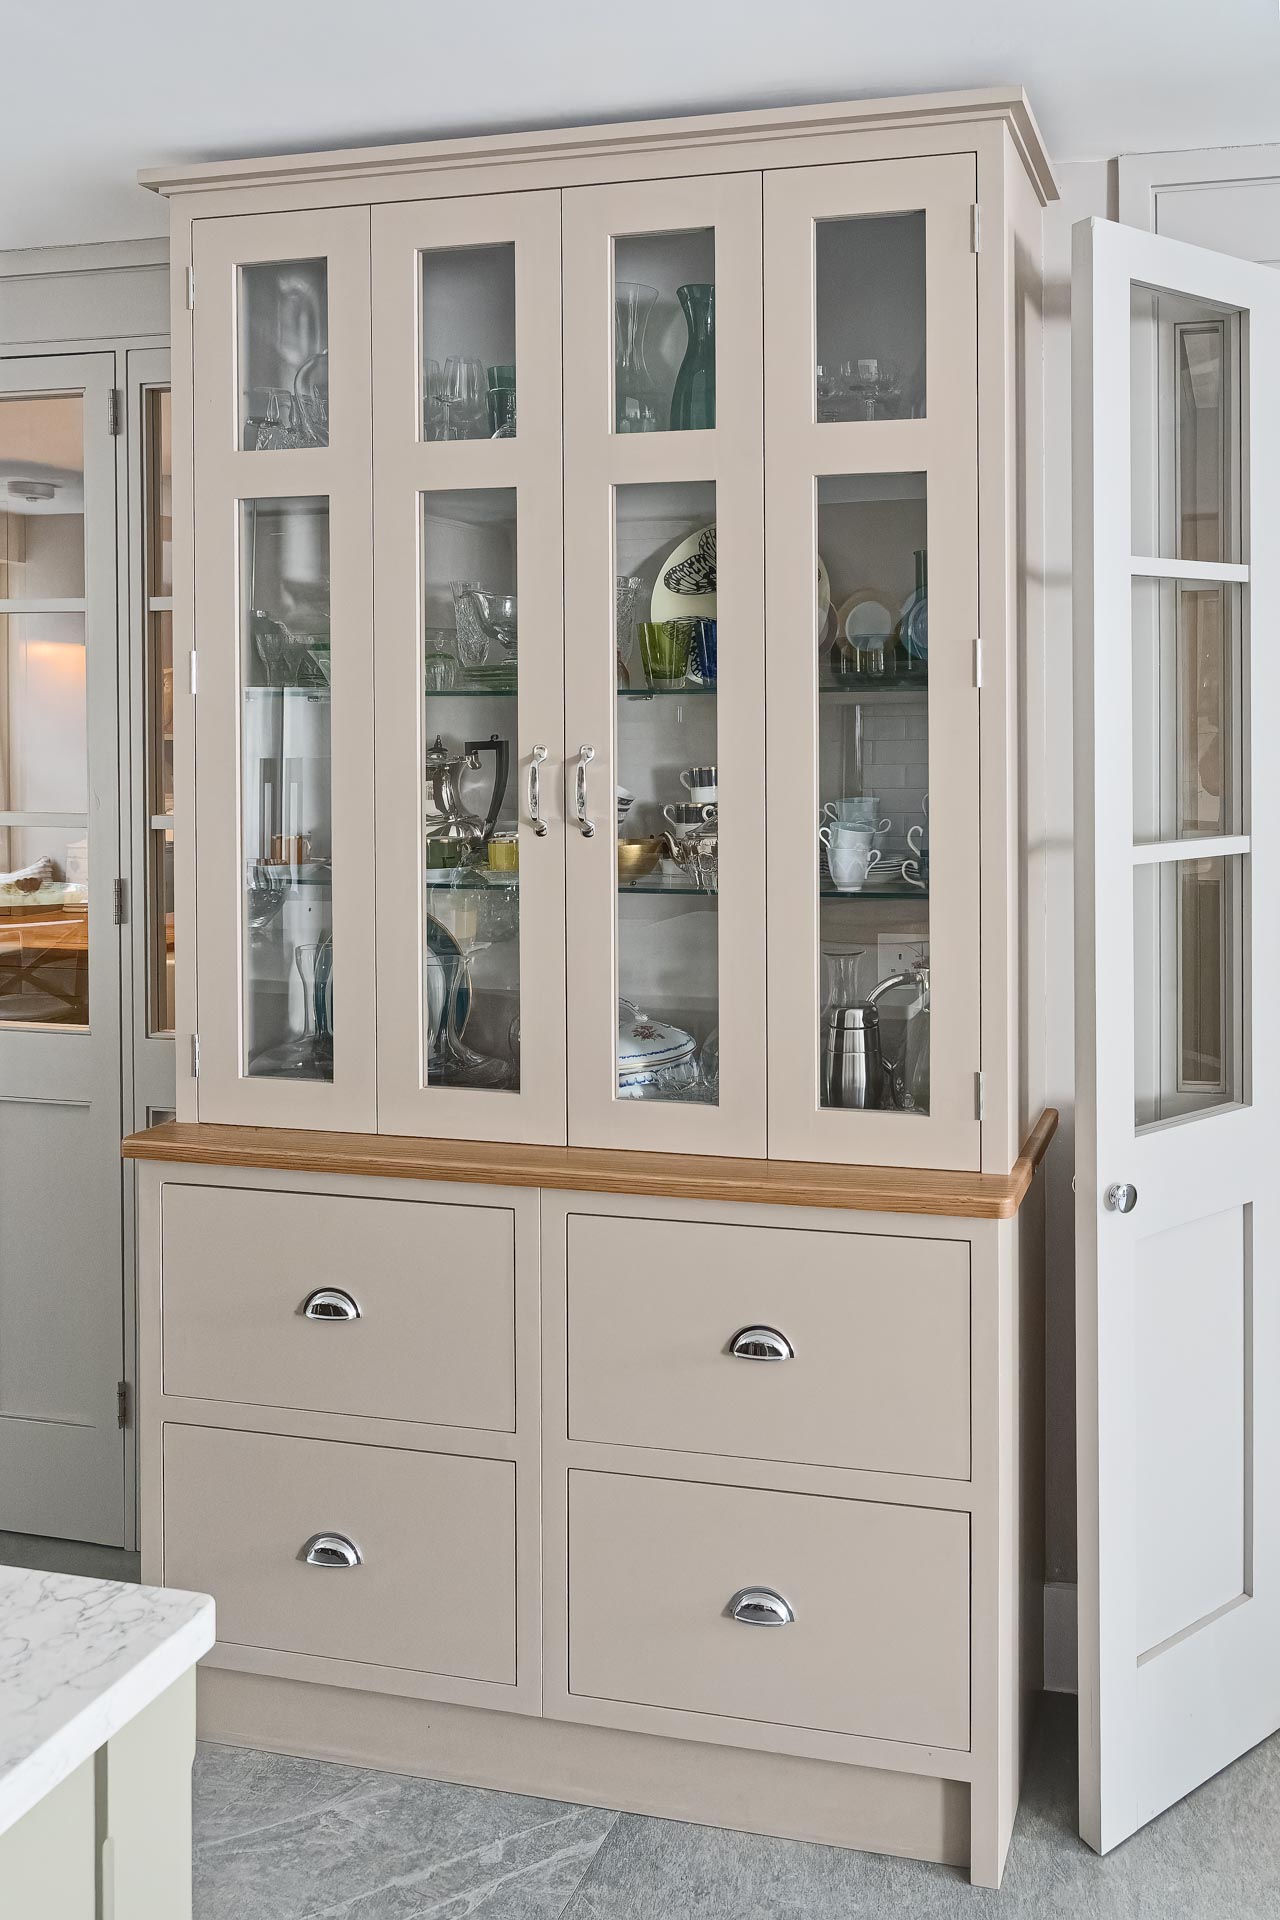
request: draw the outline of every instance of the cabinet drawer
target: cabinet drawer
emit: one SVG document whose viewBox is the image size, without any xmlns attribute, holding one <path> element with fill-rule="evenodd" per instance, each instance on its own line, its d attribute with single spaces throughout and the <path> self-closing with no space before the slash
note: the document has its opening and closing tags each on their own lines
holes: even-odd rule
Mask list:
<svg viewBox="0 0 1280 1920">
<path fill-rule="evenodd" d="M 957 1749 L 969 1745 L 969 1519 L 963 1513 L 574 1470 L 569 1477 L 570 1690 L 572 1694 Z M 786 1626 L 743 1625 L 730 1611 L 736 1594 L 760 1587 L 781 1595 L 795 1616 Z"/>
<path fill-rule="evenodd" d="M 515 1683 L 515 1468 L 513 1463 L 170 1424 L 163 1433 L 165 1582 L 214 1595 L 219 1641 L 510 1684 Z M 316 1535 L 337 1535 L 354 1544 L 362 1558 L 357 1566 L 306 1564 L 305 1548 Z"/>
<path fill-rule="evenodd" d="M 162 1199 L 164 1389 L 173 1395 L 508 1431 L 514 1430 L 514 1215 L 509 1209 L 166 1183 Z M 359 1318 L 308 1318 L 303 1305 L 321 1289 L 343 1293 L 358 1306 Z"/>
<path fill-rule="evenodd" d="M 967 1480 L 970 1469 L 970 1263 L 966 1242 L 782 1228 L 765 1228 L 577 1214 L 568 1221 L 568 1430 L 572 1439 Z M 753 1325 L 778 1332 L 794 1357 L 771 1361 L 735 1356 L 734 1337 Z"/>
</svg>

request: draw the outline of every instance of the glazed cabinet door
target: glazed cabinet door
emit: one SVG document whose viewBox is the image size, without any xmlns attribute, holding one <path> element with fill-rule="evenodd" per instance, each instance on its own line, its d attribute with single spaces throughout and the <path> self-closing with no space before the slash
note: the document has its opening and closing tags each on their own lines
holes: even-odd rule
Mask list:
<svg viewBox="0 0 1280 1920">
<path fill-rule="evenodd" d="M 374 1071 L 371 428 L 368 210 L 353 208 L 196 221 L 193 258 L 198 295 L 193 316 L 196 632 L 197 853 L 202 883 L 197 927 L 198 1107 L 200 1120 L 362 1130 L 376 1127 Z"/>
<path fill-rule="evenodd" d="M 980 1068 L 977 594 L 977 275 L 972 243 L 976 161 L 967 155 L 779 171 L 765 175 L 765 321 L 767 388 L 769 1150 L 777 1157 L 977 1170 L 981 1159 L 975 1076 Z"/>
<path fill-rule="evenodd" d="M 560 195 L 549 191 L 397 204 L 373 209 L 377 835 L 380 1124 L 384 1131 L 553 1144 L 565 1142 L 564 851 L 559 791 L 563 720 L 560 290 Z"/>
<path fill-rule="evenodd" d="M 755 1156 L 766 1152 L 764 1025 L 763 374 L 761 323 L 761 175 L 743 174 L 568 190 L 564 197 L 566 866 L 568 887 L 569 1139 L 574 1144 Z M 717 654 L 722 615 L 727 651 Z"/>
</svg>

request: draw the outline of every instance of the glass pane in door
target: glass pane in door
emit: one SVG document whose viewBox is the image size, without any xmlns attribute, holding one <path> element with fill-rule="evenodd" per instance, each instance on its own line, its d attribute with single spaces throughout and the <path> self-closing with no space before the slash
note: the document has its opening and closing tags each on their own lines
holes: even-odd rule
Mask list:
<svg viewBox="0 0 1280 1920">
<path fill-rule="evenodd" d="M 1240 338 L 1238 316 L 1184 296 L 1136 286 L 1131 299 L 1132 551 L 1134 555 L 1230 564 L 1239 560 L 1241 446 L 1238 425 Z"/>
<path fill-rule="evenodd" d="M 84 614 L 25 614 L 0 612 L 0 1020 L 83 1026 L 88 1024 L 88 794 Z"/>
<path fill-rule="evenodd" d="M 241 807 L 243 907 L 243 1071 L 252 1076 L 332 1081 L 334 1052 L 329 574 L 329 505 L 323 496 L 246 500 L 241 507 Z"/>
<path fill-rule="evenodd" d="M 1236 585 L 1138 576 L 1132 585 L 1134 751 L 1134 839 L 1139 845 L 1241 832 L 1242 744 L 1240 670 L 1242 588 Z"/>
<path fill-rule="evenodd" d="M 77 393 L 0 398 L 0 600 L 82 597 L 85 590 L 84 553 L 84 516 L 83 397 Z"/>
<path fill-rule="evenodd" d="M 515 246 L 511 241 L 498 244 L 423 251 L 421 255 L 421 366 L 422 438 L 433 441 L 514 437 L 517 429 L 515 294 Z"/>
<path fill-rule="evenodd" d="M 716 425 L 715 236 L 713 227 L 693 230 L 617 236 L 614 241 L 615 352 L 614 387 L 614 429 L 620 433 L 709 429 Z"/>
<path fill-rule="evenodd" d="M 817 481 L 818 821 L 796 827 L 816 834 L 822 975 L 817 988 L 822 1105 L 883 1108 L 928 1114 L 930 1081 L 929 892 L 928 526 L 925 476 L 921 474 L 824 476 Z"/>
<path fill-rule="evenodd" d="M 1135 1120 L 1139 1128 L 1238 1102 L 1243 1096 L 1244 951 L 1244 862 L 1238 857 L 1159 861 L 1134 867 L 1135 954 Z"/>
<path fill-rule="evenodd" d="M 246 450 L 267 451 L 329 445 L 327 261 L 323 259 L 256 263 L 240 268 L 239 352 L 240 446 Z"/>
<path fill-rule="evenodd" d="M 717 725 L 718 655 L 715 486 L 711 481 L 621 486 L 615 490 L 615 649 L 618 698 L 615 731 L 617 868 L 618 1097 L 717 1104 L 719 1067 L 719 951 Z"/>
<path fill-rule="evenodd" d="M 422 495 L 422 621 L 424 882 L 423 1083 L 495 1091 L 518 1091 L 520 1084 L 520 882 L 517 795 L 518 634 L 516 493 L 511 488 L 434 491 Z"/>
<path fill-rule="evenodd" d="M 923 417 L 926 409 L 926 289 L 925 212 L 915 211 L 823 220 L 816 222 L 815 260 L 816 358 L 815 417 L 818 422 L 863 421 Z"/>
</svg>

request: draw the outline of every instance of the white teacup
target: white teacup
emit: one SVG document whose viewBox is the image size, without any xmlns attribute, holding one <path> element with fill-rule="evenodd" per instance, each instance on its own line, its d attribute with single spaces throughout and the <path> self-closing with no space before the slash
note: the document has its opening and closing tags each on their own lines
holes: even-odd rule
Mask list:
<svg viewBox="0 0 1280 1920">
<path fill-rule="evenodd" d="M 889 818 L 879 818 L 879 800 L 877 796 L 856 796 L 825 802 L 822 811 L 822 817 L 839 825 L 875 832 L 887 832 L 892 824 Z"/>
<path fill-rule="evenodd" d="M 859 846 L 868 851 L 872 849 L 877 828 L 856 826 L 829 820 L 820 826 L 818 836 L 830 855 L 837 850 L 847 850 Z"/>
<path fill-rule="evenodd" d="M 869 871 L 880 862 L 881 856 L 876 849 L 854 843 L 837 842 L 836 846 L 828 850 L 828 863 L 833 883 L 841 892 L 856 892 L 863 888 Z"/>
</svg>

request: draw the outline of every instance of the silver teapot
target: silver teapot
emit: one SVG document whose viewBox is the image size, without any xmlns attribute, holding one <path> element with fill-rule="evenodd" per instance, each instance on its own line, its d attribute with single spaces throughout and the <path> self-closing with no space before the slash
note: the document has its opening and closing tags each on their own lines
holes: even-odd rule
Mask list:
<svg viewBox="0 0 1280 1920">
<path fill-rule="evenodd" d="M 430 797 L 425 823 L 425 835 L 429 845 L 456 849 L 460 857 L 492 838 L 506 792 L 510 760 L 510 743 L 495 734 L 487 740 L 466 741 L 460 754 L 450 754 L 438 734 L 425 756 L 425 774 Z M 494 754 L 493 782 L 487 808 L 483 817 L 464 802 L 461 789 L 464 772 L 479 771 L 482 753 Z"/>
</svg>

